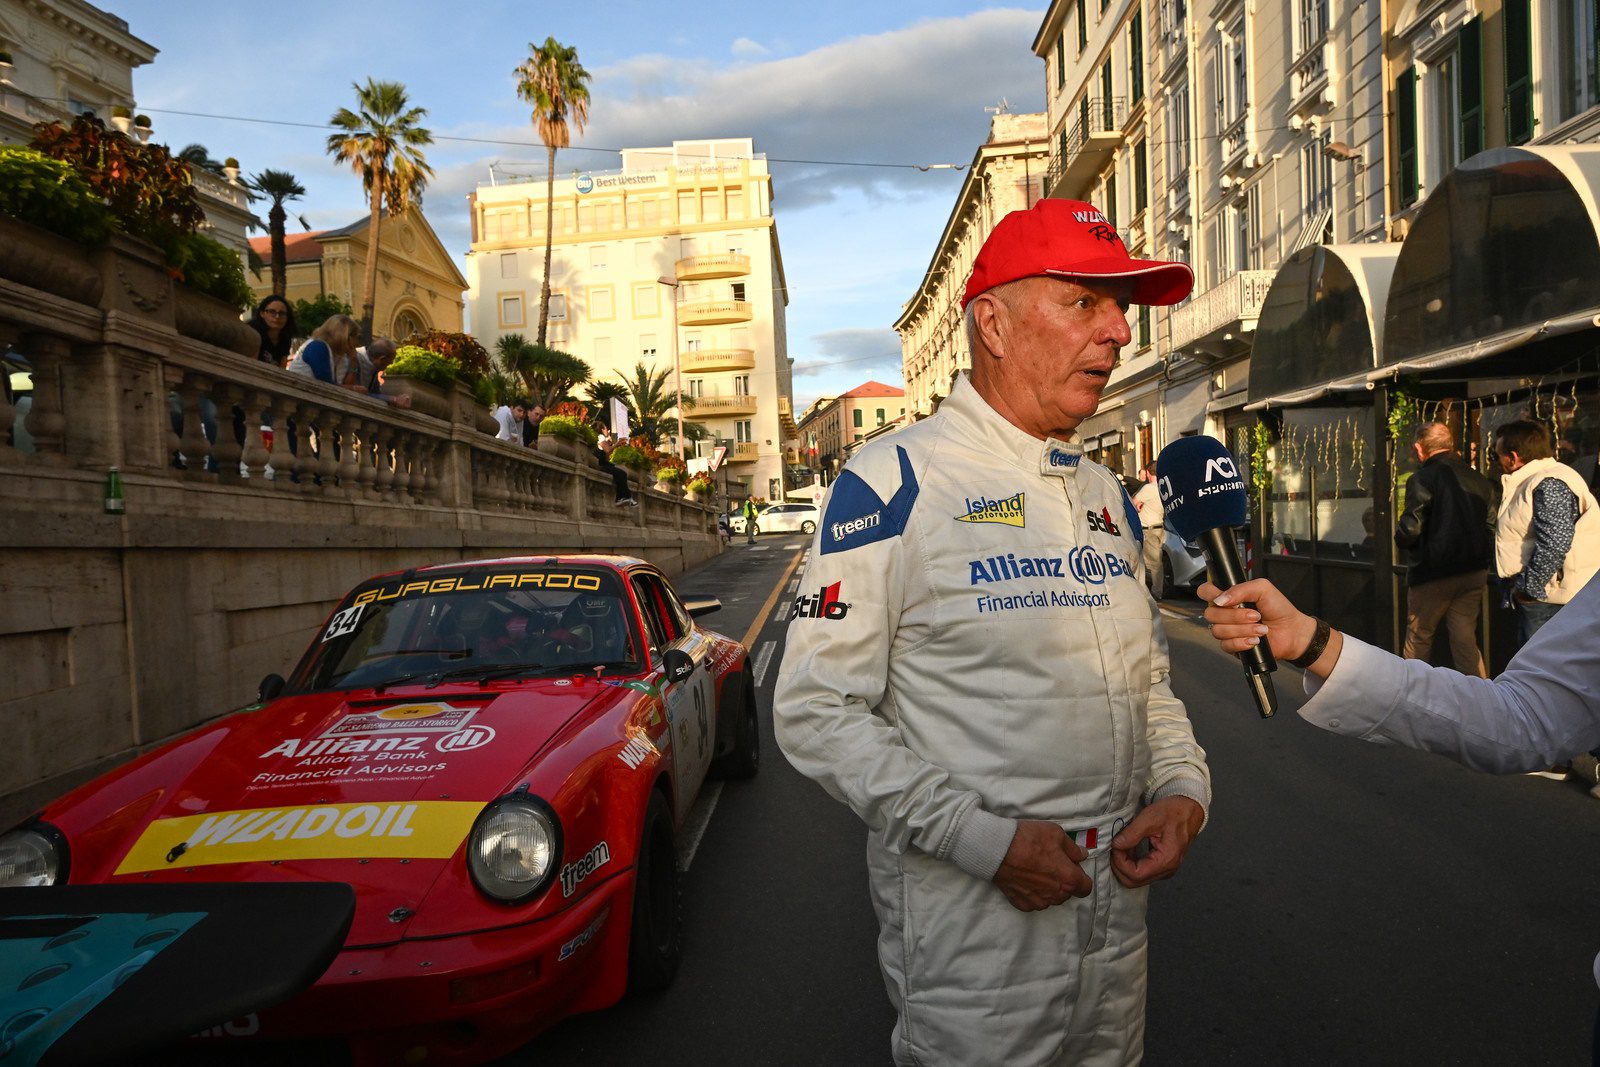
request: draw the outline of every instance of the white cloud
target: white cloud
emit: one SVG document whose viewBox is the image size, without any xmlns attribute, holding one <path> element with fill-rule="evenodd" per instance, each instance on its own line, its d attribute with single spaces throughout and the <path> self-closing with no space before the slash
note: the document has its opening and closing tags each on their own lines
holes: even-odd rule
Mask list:
<svg viewBox="0 0 1600 1067">
<path fill-rule="evenodd" d="M 758 42 L 746 37 L 740 37 L 732 43 L 730 50 L 735 57 L 742 59 L 755 59 L 763 57 L 769 54 L 769 49 Z"/>
<path fill-rule="evenodd" d="M 826 358 L 813 360 L 797 360 L 791 371 L 796 377 L 807 377 L 835 371 L 847 378 L 858 379 L 857 384 L 875 378 L 890 377 L 889 385 L 899 382 L 902 376 L 901 346 L 898 335 L 890 328 L 848 328 L 828 331 L 814 335 L 811 340 L 815 348 Z"/>
</svg>

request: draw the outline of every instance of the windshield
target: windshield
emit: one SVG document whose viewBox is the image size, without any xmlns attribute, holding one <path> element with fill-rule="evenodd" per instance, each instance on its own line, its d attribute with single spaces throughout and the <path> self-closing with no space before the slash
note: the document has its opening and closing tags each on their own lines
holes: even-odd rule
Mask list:
<svg viewBox="0 0 1600 1067">
<path fill-rule="evenodd" d="M 448 678 L 527 675 L 554 670 L 637 669 L 639 659 L 631 612 L 622 582 L 610 571 L 531 569 L 474 570 L 441 576 L 373 583 L 357 588 L 336 611 L 286 687 L 291 692 L 379 687 L 412 680 L 424 685 Z"/>
</svg>

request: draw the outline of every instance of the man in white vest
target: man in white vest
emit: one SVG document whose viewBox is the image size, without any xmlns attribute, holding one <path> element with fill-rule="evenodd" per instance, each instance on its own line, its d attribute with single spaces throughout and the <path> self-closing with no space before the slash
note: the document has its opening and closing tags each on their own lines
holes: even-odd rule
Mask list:
<svg viewBox="0 0 1600 1067">
<path fill-rule="evenodd" d="M 1524 643 L 1582 589 L 1600 567 L 1600 514 L 1595 497 L 1576 471 L 1555 459 L 1547 427 L 1535 421 L 1519 420 L 1498 427 L 1495 432 L 1496 451 L 1504 478 L 1496 531 L 1496 559 L 1499 575 L 1511 581 L 1511 597 L 1518 613 Z"/>
</svg>

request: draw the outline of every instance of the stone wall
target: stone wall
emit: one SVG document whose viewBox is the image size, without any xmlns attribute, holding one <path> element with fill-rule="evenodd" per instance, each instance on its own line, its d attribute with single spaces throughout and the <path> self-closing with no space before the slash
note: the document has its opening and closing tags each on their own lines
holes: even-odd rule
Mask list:
<svg viewBox="0 0 1600 1067">
<path fill-rule="evenodd" d="M 0 434 L 0 697 L 0 826 L 9 825 L 52 797 L 166 739 L 252 700 L 264 674 L 287 674 L 339 596 L 369 575 L 430 563 L 499 556 L 582 551 L 643 557 L 674 575 L 715 555 L 719 547 L 710 507 L 638 486 L 639 509 L 613 507 L 611 482 L 581 454 L 528 450 L 495 440 L 481 428 L 482 415 L 462 393 L 431 398 L 442 417 L 397 410 L 244 358 L 254 340 L 228 309 L 173 285 L 141 246 L 121 243 L 93 254 L 36 233 L 23 233 L 31 263 L 21 263 L 9 220 L 0 219 L 0 342 L 31 367 L 34 387 L 24 414 L 0 395 L 0 429 L 16 425 L 32 448 L 18 451 Z M 127 511 L 111 516 L 102 507 L 108 466 L 121 468 Z M 168 391 L 183 397 L 183 433 L 174 433 L 168 412 Z M 218 411 L 214 444 L 200 430 L 211 404 Z M 233 433 L 235 406 L 245 413 L 242 446 Z M 268 444 L 258 427 L 265 422 L 278 429 Z"/>
</svg>

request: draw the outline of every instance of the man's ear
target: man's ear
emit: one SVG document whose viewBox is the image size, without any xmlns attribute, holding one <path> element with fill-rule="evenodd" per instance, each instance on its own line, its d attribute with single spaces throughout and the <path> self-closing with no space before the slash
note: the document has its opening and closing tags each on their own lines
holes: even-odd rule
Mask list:
<svg viewBox="0 0 1600 1067">
<path fill-rule="evenodd" d="M 1004 336 L 1008 325 L 1007 316 L 1010 310 L 999 297 L 991 292 L 985 292 L 973 298 L 974 327 L 978 338 L 992 358 L 1004 358 Z"/>
</svg>

